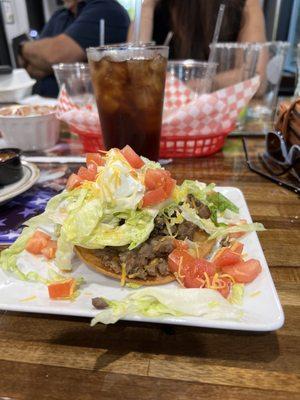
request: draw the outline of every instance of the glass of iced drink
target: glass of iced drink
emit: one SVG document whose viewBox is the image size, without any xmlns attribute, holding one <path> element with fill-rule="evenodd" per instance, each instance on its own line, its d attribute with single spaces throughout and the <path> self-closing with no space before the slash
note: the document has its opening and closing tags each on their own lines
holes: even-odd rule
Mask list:
<svg viewBox="0 0 300 400">
<path fill-rule="evenodd" d="M 139 154 L 154 160 L 158 160 L 161 129 L 165 82 L 168 53 L 168 47 L 164 46 L 124 44 L 87 49 L 87 53 L 90 66 L 92 82 L 96 99 L 105 146 L 107 150 L 113 147 L 121 148 L 128 144 Z"/>
</svg>

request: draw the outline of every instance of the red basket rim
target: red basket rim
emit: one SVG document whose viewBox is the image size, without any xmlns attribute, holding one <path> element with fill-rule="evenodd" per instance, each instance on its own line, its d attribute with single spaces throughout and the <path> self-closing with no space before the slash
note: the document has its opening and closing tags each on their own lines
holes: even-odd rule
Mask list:
<svg viewBox="0 0 300 400">
<path fill-rule="evenodd" d="M 164 140 L 177 141 L 198 140 L 204 139 L 202 140 L 218 137 L 222 136 L 226 136 L 233 130 L 231 129 L 223 132 L 221 132 L 215 133 L 194 135 L 188 136 L 181 136 L 175 135 L 165 136 L 161 136 L 161 140 L 166 141 Z"/>
<path fill-rule="evenodd" d="M 84 136 L 88 137 L 91 136 L 98 136 L 96 137 L 102 136 L 100 132 L 99 133 L 93 132 L 88 132 L 81 130 L 70 124 L 69 123 L 69 127 L 72 134 L 73 133 Z"/>
</svg>

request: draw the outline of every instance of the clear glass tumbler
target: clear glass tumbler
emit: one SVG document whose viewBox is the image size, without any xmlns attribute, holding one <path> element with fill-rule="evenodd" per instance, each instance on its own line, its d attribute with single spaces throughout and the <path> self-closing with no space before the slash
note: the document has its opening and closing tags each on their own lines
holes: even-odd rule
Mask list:
<svg viewBox="0 0 300 400">
<path fill-rule="evenodd" d="M 210 93 L 212 85 L 212 81 L 215 75 L 216 71 L 217 63 L 202 62 L 188 59 L 189 60 L 183 60 L 169 61 L 167 69 L 168 73 L 167 79 L 171 80 L 175 78 L 186 84 L 188 88 L 192 90 L 196 96 L 206 93 Z"/>
<path fill-rule="evenodd" d="M 75 104 L 80 106 L 94 103 L 94 97 L 90 73 L 89 66 L 87 63 L 60 63 L 52 66 L 56 79 L 60 88 L 65 85 L 66 90 L 71 99 Z"/>
<path fill-rule="evenodd" d="M 275 42 L 257 43 L 256 46 L 259 46 L 259 59 L 257 65 L 257 72 L 261 78 L 261 84 L 250 103 L 247 114 L 248 117 L 254 119 L 261 119 L 265 122 L 272 123 L 274 115 L 276 109 L 278 93 L 282 75 L 283 68 L 287 54 L 288 49 L 290 45 L 288 42 L 283 42 L 279 41 Z M 265 130 L 269 130 L 267 126 Z"/>
<path fill-rule="evenodd" d="M 168 53 L 168 47 L 147 45 L 121 44 L 87 49 L 87 53 L 91 72 L 92 81 L 98 109 L 105 147 L 107 149 L 114 147 L 121 148 L 128 144 L 139 154 L 154 160 L 158 159 L 159 151 L 165 83 Z"/>
</svg>

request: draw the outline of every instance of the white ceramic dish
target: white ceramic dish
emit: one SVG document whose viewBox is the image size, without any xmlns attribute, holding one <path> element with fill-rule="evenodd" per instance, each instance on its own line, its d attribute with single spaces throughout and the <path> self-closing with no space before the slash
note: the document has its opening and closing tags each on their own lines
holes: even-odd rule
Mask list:
<svg viewBox="0 0 300 400">
<path fill-rule="evenodd" d="M 59 136 L 59 121 L 56 117 L 54 111 L 50 113 L 43 115 L 15 116 L 6 116 L 0 115 L 0 130 L 8 146 L 18 148 L 25 151 L 44 150 L 52 147 L 57 143 Z M 23 107 L 21 106 L 11 106 L 14 107 Z"/>
<path fill-rule="evenodd" d="M 35 81 L 37 80 L 31 79 L 29 75 L 25 69 L 14 69 L 12 73 L 10 74 L 0 76 L 0 102 L 6 103 L 13 102 L 18 102 L 26 96 L 29 96 L 31 93 L 33 85 L 37 82 Z"/>
<path fill-rule="evenodd" d="M 82 288 L 80 296 L 74 301 L 51 301 L 48 297 L 47 288 L 41 284 L 24 282 L 8 276 L 0 269 L 0 309 L 6 310 L 87 317 L 94 317 L 98 312 L 91 306 L 91 297 L 102 296 L 112 299 L 120 299 L 132 292 L 132 289 L 121 288 L 118 282 L 98 274 L 83 264 L 77 261 L 74 274 L 85 277 L 86 283 Z M 126 320 L 191 326 L 227 329 L 257 331 L 271 331 L 280 328 L 284 321 L 284 315 L 260 244 L 256 233 L 251 233 L 242 240 L 245 245 L 245 250 L 249 257 L 257 258 L 262 263 L 263 271 L 255 281 L 246 285 L 243 309 L 245 313 L 242 320 L 212 320 L 200 317 L 182 317 L 148 318 L 140 316 L 133 316 L 126 318 Z M 240 207 L 241 217 L 251 221 L 249 211 L 242 193 L 239 189 L 227 187 L 217 189 Z M 40 265 L 40 260 L 28 253 L 24 253 L 19 261 L 32 270 Z M 163 287 L 174 287 L 178 284 L 173 282 Z M 25 300 L 32 297 L 30 301 Z"/>
<path fill-rule="evenodd" d="M 31 162 L 22 161 L 23 171 L 23 178 L 18 181 L 14 183 L 9 185 L 5 185 L 4 187 L 0 187 L 0 205 L 24 192 L 34 185 L 38 179 L 40 174 L 38 168 L 35 164 L 29 163 Z"/>
</svg>

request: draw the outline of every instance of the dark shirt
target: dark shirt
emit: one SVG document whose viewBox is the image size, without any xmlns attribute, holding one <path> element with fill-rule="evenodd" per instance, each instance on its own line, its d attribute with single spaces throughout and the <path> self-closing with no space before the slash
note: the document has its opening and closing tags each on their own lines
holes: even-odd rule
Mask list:
<svg viewBox="0 0 300 400">
<path fill-rule="evenodd" d="M 125 9 L 115 0 L 86 0 L 78 3 L 77 13 L 75 16 L 72 12 L 65 8 L 57 11 L 53 14 L 41 33 L 40 38 L 53 37 L 63 33 L 70 37 L 84 49 L 88 47 L 99 46 L 99 23 L 100 19 L 105 19 L 105 43 L 109 44 L 125 42 L 130 21 L 129 17 Z M 52 75 L 44 78 L 36 84 L 35 92 L 43 96 L 53 97 L 57 97 L 58 93 L 58 87 L 55 79 Z"/>
</svg>

